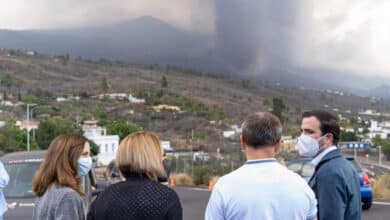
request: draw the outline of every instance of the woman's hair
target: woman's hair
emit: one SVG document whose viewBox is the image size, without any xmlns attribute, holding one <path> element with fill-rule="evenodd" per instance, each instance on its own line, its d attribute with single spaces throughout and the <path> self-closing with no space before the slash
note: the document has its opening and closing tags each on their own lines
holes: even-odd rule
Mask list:
<svg viewBox="0 0 390 220">
<path fill-rule="evenodd" d="M 161 146 L 159 138 L 154 134 L 150 132 L 137 132 L 128 136 L 121 142 L 116 155 L 115 163 L 122 175 L 126 178 L 133 176 L 146 175 L 150 180 L 157 181 L 159 177 L 165 177 L 166 175 L 162 162 L 163 158 L 163 150 Z"/>
<path fill-rule="evenodd" d="M 85 144 L 88 140 L 84 137 L 80 135 L 70 134 L 65 135 L 61 135 L 55 138 L 51 143 L 46 154 L 44 159 L 35 174 L 33 180 L 33 190 L 37 196 L 42 196 L 46 191 L 50 185 L 55 184 L 58 186 L 70 187 L 81 195 L 84 195 L 80 187 L 80 178 L 77 177 L 78 161 L 83 151 Z"/>
</svg>

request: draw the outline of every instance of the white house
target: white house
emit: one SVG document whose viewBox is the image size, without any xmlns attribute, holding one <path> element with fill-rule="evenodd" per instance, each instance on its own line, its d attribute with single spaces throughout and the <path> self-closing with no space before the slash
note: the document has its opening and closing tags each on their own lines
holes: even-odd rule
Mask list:
<svg viewBox="0 0 390 220">
<path fill-rule="evenodd" d="M 173 147 L 172 149 L 170 141 L 161 141 L 161 143 L 160 141 L 161 145 L 165 152 L 171 152 L 173 151 Z"/>
<path fill-rule="evenodd" d="M 143 99 L 139 99 L 133 96 L 132 95 L 131 93 L 128 98 L 129 102 L 136 104 L 140 104 L 145 103 L 145 100 Z"/>
<path fill-rule="evenodd" d="M 90 140 L 94 141 L 100 147 L 100 151 L 98 155 L 96 156 L 98 165 L 102 165 L 104 166 L 108 165 L 111 161 L 115 159 L 116 152 L 118 148 L 119 144 L 119 136 L 117 135 L 107 135 L 106 130 L 106 129 L 101 127 L 97 125 L 97 121 L 95 120 L 87 120 L 89 121 L 84 121 L 83 126 L 84 136 Z"/>
<path fill-rule="evenodd" d="M 241 127 L 237 125 L 232 125 L 231 128 L 237 133 L 241 133 L 242 131 Z"/>
<path fill-rule="evenodd" d="M 223 134 L 224 139 L 225 138 L 229 138 L 234 136 L 236 133 L 235 131 L 224 131 Z"/>
<path fill-rule="evenodd" d="M 377 136 L 378 136 L 382 139 L 386 139 L 388 136 L 388 134 L 382 131 L 375 131 L 371 132 L 368 134 L 370 139 L 375 138 Z"/>
<path fill-rule="evenodd" d="M 25 51 L 25 54 L 30 56 L 34 56 L 37 55 L 37 52 L 32 50 L 29 50 Z"/>
<path fill-rule="evenodd" d="M 377 136 L 378 136 L 382 139 L 385 139 L 389 137 L 390 135 L 390 125 L 389 127 L 390 123 L 385 121 L 385 122 L 378 123 L 378 121 L 372 120 L 371 123 L 370 132 L 368 135 L 371 139 Z"/>
<path fill-rule="evenodd" d="M 4 106 L 12 107 L 16 105 L 10 101 L 1 101 L 1 103 L 0 104 Z"/>
<path fill-rule="evenodd" d="M 57 97 L 56 100 L 58 102 L 65 102 L 69 101 L 67 98 L 63 97 Z"/>
<path fill-rule="evenodd" d="M 209 161 L 210 157 L 208 153 L 203 151 L 197 151 L 199 152 L 194 152 L 193 155 L 193 161 L 198 161 L 196 160 L 203 161 Z"/>
<path fill-rule="evenodd" d="M 360 112 L 357 114 L 362 115 L 377 116 L 378 116 L 382 115 L 374 110 L 369 109 L 363 112 Z"/>
<path fill-rule="evenodd" d="M 99 97 L 97 98 L 102 99 L 106 97 L 110 99 L 124 99 L 128 96 L 127 95 L 126 93 L 107 93 L 105 94 L 101 94 L 97 96 Z"/>
</svg>

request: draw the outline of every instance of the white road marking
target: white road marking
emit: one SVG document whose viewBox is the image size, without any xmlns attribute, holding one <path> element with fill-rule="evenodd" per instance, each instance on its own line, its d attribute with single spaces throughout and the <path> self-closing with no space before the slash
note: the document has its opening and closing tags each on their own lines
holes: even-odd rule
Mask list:
<svg viewBox="0 0 390 220">
<path fill-rule="evenodd" d="M 200 188 L 187 188 L 185 189 L 196 191 L 210 191 L 208 189 Z"/>
<path fill-rule="evenodd" d="M 390 202 L 382 202 L 374 201 L 373 204 L 379 205 L 383 205 L 390 206 Z"/>
</svg>

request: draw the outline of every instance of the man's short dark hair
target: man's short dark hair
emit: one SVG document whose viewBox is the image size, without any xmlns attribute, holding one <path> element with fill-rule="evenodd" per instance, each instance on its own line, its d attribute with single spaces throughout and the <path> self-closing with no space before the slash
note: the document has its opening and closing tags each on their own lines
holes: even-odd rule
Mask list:
<svg viewBox="0 0 390 220">
<path fill-rule="evenodd" d="M 258 149 L 263 147 L 267 147 L 276 145 L 281 139 L 282 135 L 282 125 L 280 121 L 277 117 L 270 113 L 264 112 L 258 112 L 247 117 L 242 125 L 242 138 L 243 142 L 253 148 Z"/>
<path fill-rule="evenodd" d="M 333 135 L 333 145 L 337 145 L 339 140 L 340 134 L 340 127 L 338 122 L 338 118 L 332 114 L 326 111 L 322 110 L 313 110 L 311 111 L 307 111 L 302 114 L 302 118 L 314 117 L 318 119 L 320 122 L 320 129 L 322 134 L 320 135 L 324 135 L 330 133 Z"/>
</svg>

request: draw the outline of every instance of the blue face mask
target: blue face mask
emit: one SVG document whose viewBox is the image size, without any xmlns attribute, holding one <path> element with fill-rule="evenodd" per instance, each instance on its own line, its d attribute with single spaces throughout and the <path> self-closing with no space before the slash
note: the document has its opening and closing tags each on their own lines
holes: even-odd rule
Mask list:
<svg viewBox="0 0 390 220">
<path fill-rule="evenodd" d="M 91 169 L 92 165 L 92 158 L 90 157 L 81 157 L 78 161 L 78 173 L 77 173 L 79 177 L 82 177 L 87 175 Z"/>
</svg>

